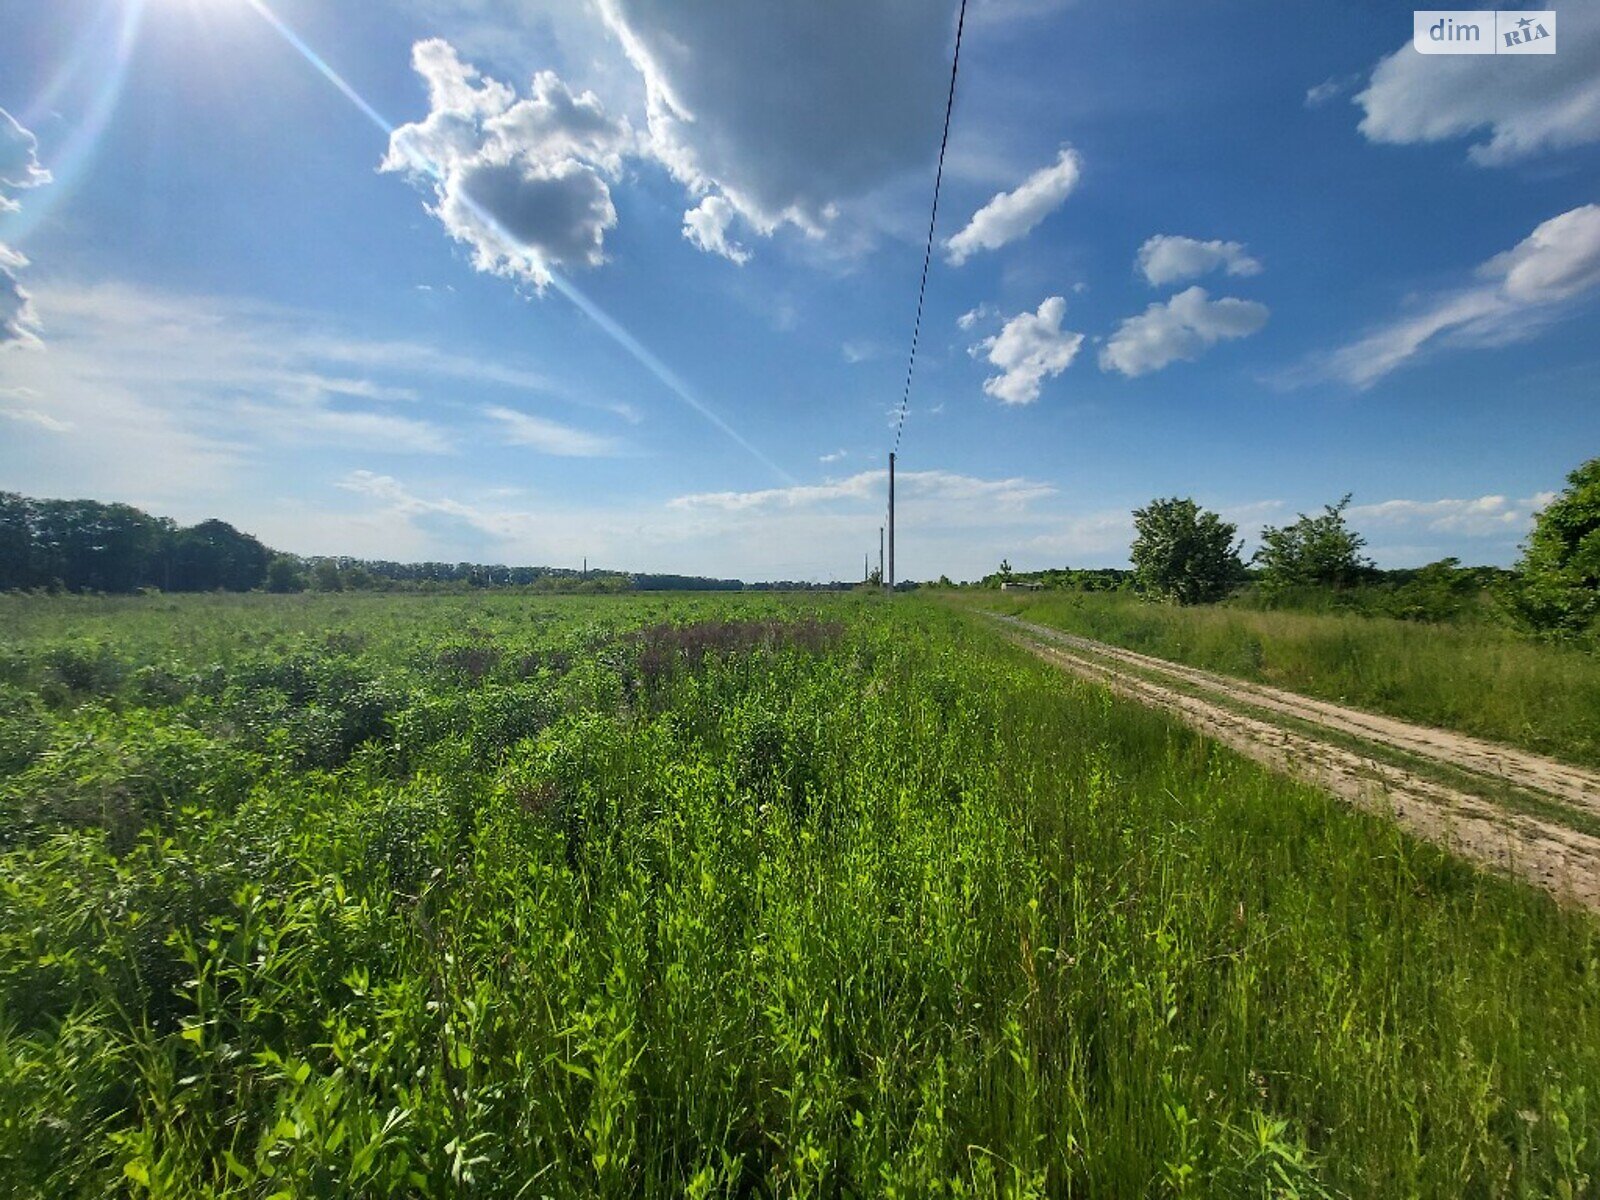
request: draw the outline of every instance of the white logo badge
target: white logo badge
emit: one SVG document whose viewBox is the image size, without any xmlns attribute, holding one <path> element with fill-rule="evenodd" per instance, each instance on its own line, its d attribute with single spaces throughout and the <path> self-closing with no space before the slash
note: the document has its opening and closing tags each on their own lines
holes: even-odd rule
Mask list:
<svg viewBox="0 0 1600 1200">
<path fill-rule="evenodd" d="M 1414 48 L 1422 54 L 1554 54 L 1556 50 L 1556 12 L 1552 10 L 1521 11 L 1471 10 L 1420 10 L 1414 12 Z"/>
</svg>

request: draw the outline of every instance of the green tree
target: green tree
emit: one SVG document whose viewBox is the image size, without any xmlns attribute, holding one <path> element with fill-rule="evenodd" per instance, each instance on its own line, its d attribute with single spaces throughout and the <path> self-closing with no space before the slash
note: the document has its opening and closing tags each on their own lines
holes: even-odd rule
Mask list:
<svg viewBox="0 0 1600 1200">
<path fill-rule="evenodd" d="M 18 589 L 36 586 L 38 581 L 33 565 L 31 515 L 31 502 L 17 493 L 0 492 L 0 589 Z"/>
<path fill-rule="evenodd" d="M 324 558 L 317 561 L 312 568 L 311 584 L 315 590 L 323 592 L 337 592 L 343 590 L 343 581 L 337 562 L 331 559 Z"/>
<path fill-rule="evenodd" d="M 307 582 L 299 560 L 289 555 L 281 554 L 274 557 L 269 564 L 266 579 L 266 589 L 270 592 L 282 594 L 303 592 L 306 588 Z"/>
<path fill-rule="evenodd" d="M 1154 499 L 1146 506 L 1133 512 L 1136 534 L 1130 553 L 1139 589 L 1157 598 L 1185 605 L 1220 600 L 1241 576 L 1243 567 L 1239 555 L 1242 544 L 1235 541 L 1237 527 L 1213 512 L 1201 509 L 1191 498 Z"/>
<path fill-rule="evenodd" d="M 271 552 L 257 539 L 220 520 L 212 519 L 191 527 L 178 530 L 173 539 L 171 589 L 179 591 L 249 591 L 265 583 Z"/>
<path fill-rule="evenodd" d="M 1600 458 L 1590 459 L 1569 474 L 1567 488 L 1538 515 L 1517 567 L 1519 576 L 1509 590 L 1509 605 L 1519 625 L 1551 637 L 1569 637 L 1600 629 Z"/>
<path fill-rule="evenodd" d="M 1303 586 L 1348 586 L 1373 569 L 1373 564 L 1359 553 L 1366 543 L 1363 536 L 1349 528 L 1344 515 L 1353 497 L 1347 493 L 1337 504 L 1325 506 L 1322 514 L 1314 517 L 1302 513 L 1294 523 L 1283 527 L 1264 527 L 1261 537 L 1262 544 L 1253 558 L 1263 569 L 1265 583 L 1272 588 Z"/>
</svg>

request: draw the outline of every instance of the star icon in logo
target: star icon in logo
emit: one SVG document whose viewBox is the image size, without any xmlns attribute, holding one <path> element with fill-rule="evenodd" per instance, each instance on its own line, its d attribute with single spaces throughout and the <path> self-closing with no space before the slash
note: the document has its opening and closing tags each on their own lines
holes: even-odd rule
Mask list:
<svg viewBox="0 0 1600 1200">
<path fill-rule="evenodd" d="M 1525 17 L 1518 21 L 1518 26 L 1524 30 L 1533 23 L 1529 18 Z"/>
</svg>

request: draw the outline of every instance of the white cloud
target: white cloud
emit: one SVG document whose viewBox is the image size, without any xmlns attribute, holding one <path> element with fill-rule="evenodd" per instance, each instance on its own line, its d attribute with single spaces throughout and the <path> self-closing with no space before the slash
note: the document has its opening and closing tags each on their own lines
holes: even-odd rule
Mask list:
<svg viewBox="0 0 1600 1200">
<path fill-rule="evenodd" d="M 51 182 L 51 173 L 42 167 L 37 156 L 37 141 L 32 132 L 22 127 L 5 109 L 0 108 L 0 212 L 15 211 L 17 202 L 6 194 L 7 190 L 22 190 L 37 187 Z"/>
<path fill-rule="evenodd" d="M 1350 93 L 1363 80 L 1360 74 L 1333 77 L 1311 87 L 1306 92 L 1305 103 L 1308 108 L 1318 108 L 1323 107 L 1335 100 Z"/>
<path fill-rule="evenodd" d="M 363 470 L 346 474 L 336 488 L 360 506 L 354 510 L 299 512 L 293 518 L 253 525 L 288 549 L 392 557 L 398 545 L 412 558 L 576 565 L 586 555 L 591 564 L 633 570 L 735 575 L 750 579 L 853 579 L 859 575 L 862 551 L 876 552 L 875 532 L 888 479 L 881 470 L 829 484 L 746 493 L 731 492 L 679 497 L 665 502 L 570 503 L 435 485 L 419 489 L 385 473 Z M 1052 486 L 1024 479 L 990 480 L 945 471 L 901 472 L 897 479 L 902 523 L 897 554 L 903 577 L 926 578 L 943 571 L 971 577 L 992 569 L 999 556 L 1043 530 L 1058 528 L 1064 517 L 1043 507 L 1055 495 Z"/>
<path fill-rule="evenodd" d="M 1104 561 L 1120 562 L 1124 559 L 1135 534 L 1131 510 L 1119 509 L 1083 514 L 1065 514 L 1049 521 L 1043 531 L 1027 539 L 1025 545 L 1035 558 L 1057 563 L 1075 560 L 1082 561 L 1085 556 Z"/>
<path fill-rule="evenodd" d="M 855 501 L 876 501 L 886 494 L 888 471 L 873 470 L 828 483 L 743 492 L 696 493 L 672 499 L 667 506 L 677 509 L 711 509 L 734 512 L 813 508 Z M 969 504 L 976 502 L 1004 508 L 1021 508 L 1055 494 L 1054 486 L 1021 478 L 990 480 L 943 471 L 910 471 L 898 471 L 896 476 L 897 500 L 930 500 Z"/>
<path fill-rule="evenodd" d="M 858 364 L 879 356 L 879 348 L 871 342 L 860 340 L 847 340 L 841 344 L 841 354 L 845 361 L 851 364 Z"/>
<path fill-rule="evenodd" d="M 318 315 L 216 297 L 175 295 L 117 283 L 90 287 L 41 287 L 36 302 L 53 335 L 47 348 L 6 358 L 0 412 L 10 416 L 0 444 L 0 475 L 20 489 L 50 495 L 66 490 L 184 507 L 253 485 L 251 470 L 303 472 L 305 456 L 345 449 L 446 460 L 484 428 L 450 397 L 465 390 L 507 401 L 530 392 L 579 405 L 540 376 L 511 362 L 480 361 L 422 344 L 343 337 Z M 271 490 L 286 490 L 280 476 Z"/>
<path fill-rule="evenodd" d="M 1036 171 L 1014 190 L 998 194 L 976 211 L 966 226 L 946 241 L 947 259 L 953 265 L 960 265 L 978 251 L 997 249 L 1024 236 L 1066 200 L 1081 177 L 1081 161 L 1073 149 L 1063 148 L 1054 164 Z"/>
<path fill-rule="evenodd" d="M 819 457 L 819 462 L 826 464 L 831 464 L 842 460 L 848 456 L 848 451 L 844 449 L 839 450 L 824 454 Z"/>
<path fill-rule="evenodd" d="M 722 255 L 740 266 L 751 258 L 749 251 L 728 236 L 729 227 L 737 214 L 732 204 L 722 195 L 712 194 L 705 197 L 698 206 L 685 212 L 683 230 L 684 236 L 701 250 Z"/>
<path fill-rule="evenodd" d="M 1154 235 L 1142 245 L 1137 256 L 1137 268 L 1152 286 L 1162 286 L 1197 278 L 1213 270 L 1222 269 L 1230 276 L 1248 276 L 1257 274 L 1263 269 L 1259 261 L 1249 255 L 1242 243 L 1217 240 L 1203 241 L 1183 236 L 1169 235 Z"/>
<path fill-rule="evenodd" d="M 406 416 L 370 411 L 351 411 L 330 406 L 322 396 L 312 395 L 271 397 L 266 401 L 238 400 L 226 413 L 236 432 L 256 442 L 324 449 L 335 447 L 394 453 L 434 455 L 451 453 L 455 446 L 449 434 L 435 423 Z"/>
<path fill-rule="evenodd" d="M 1469 347 L 1502 345 L 1528 338 L 1565 312 L 1569 304 L 1600 287 L 1600 205 L 1588 204 L 1546 220 L 1515 247 L 1488 260 L 1478 268 L 1479 284 L 1427 297 L 1416 311 L 1389 323 L 1330 355 L 1315 374 L 1330 375 L 1365 388 L 1430 347 L 1442 345 Z"/>
<path fill-rule="evenodd" d="M 29 346 L 38 344 L 39 321 L 30 294 L 20 283 L 15 272 L 28 265 L 27 258 L 0 242 L 0 351 L 9 346 Z"/>
<path fill-rule="evenodd" d="M 1502 165 L 1545 152 L 1600 141 L 1600 6 L 1590 3 L 1564 6 L 1559 11 L 1559 53 L 1533 58 L 1485 55 L 1431 56 L 1418 55 L 1409 43 L 1378 63 L 1365 90 L 1354 98 L 1364 111 L 1359 129 L 1372 142 L 1402 144 L 1431 143 L 1488 133 L 1469 148 L 1469 157 L 1481 165 Z"/>
<path fill-rule="evenodd" d="M 486 415 L 501 425 L 504 437 L 510 444 L 529 447 L 545 454 L 562 457 L 591 458 L 611 456 L 620 452 L 615 439 L 598 435 L 546 418 L 532 415 L 501 406 L 492 406 L 484 409 Z"/>
<path fill-rule="evenodd" d="M 720 196 L 757 235 L 768 236 L 784 225 L 820 237 L 848 201 L 858 199 L 932 158 L 947 80 L 954 0 L 918 4 L 895 0 L 858 0 L 849 4 L 684 4 L 679 0 L 598 0 L 599 12 L 641 77 L 645 88 L 649 151 L 696 197 Z"/>
<path fill-rule="evenodd" d="M 1006 405 L 1023 405 L 1035 402 L 1039 397 L 1043 381 L 1061 374 L 1074 360 L 1083 341 L 1083 334 L 1060 329 L 1066 306 L 1064 297 L 1054 296 L 1043 300 L 1036 313 L 1022 313 L 1009 319 L 999 334 L 983 340 L 972 348 L 972 353 L 985 355 L 989 363 L 1000 368 L 1001 374 L 985 379 L 984 392 Z"/>
<path fill-rule="evenodd" d="M 37 140 L 31 132 L 23 127 L 4 109 L 0 107 L 0 214 L 15 212 L 21 207 L 7 192 L 29 189 L 51 182 L 52 175 L 41 166 L 37 157 Z M 0 348 L 38 345 L 39 322 L 29 293 L 21 284 L 17 272 L 29 265 L 28 258 L 4 243 L 0 243 Z"/>
<path fill-rule="evenodd" d="M 957 327 L 963 331 L 969 331 L 979 323 L 997 315 L 997 311 L 987 303 L 982 303 L 964 313 L 957 320 Z"/>
<path fill-rule="evenodd" d="M 400 172 L 435 199 L 430 209 L 453 239 L 470 247 L 478 270 L 524 281 L 542 290 L 556 267 L 595 267 L 604 261 L 604 236 L 618 222 L 606 176 L 616 174 L 637 143 L 626 120 L 612 119 L 592 91 L 575 95 L 553 71 L 535 75 L 528 98 L 518 100 L 515 91 L 464 63 L 450 44 L 434 38 L 413 47 L 413 67 L 428 85 L 430 108 L 427 118 L 395 129 L 380 170 Z"/>
<path fill-rule="evenodd" d="M 1430 501 L 1399 499 L 1349 507 L 1347 515 L 1357 527 L 1396 528 L 1471 537 L 1519 537 L 1530 528 L 1535 514 L 1555 499 L 1554 493 L 1547 492 L 1520 499 L 1491 495 L 1468 499 L 1441 499 Z"/>
<path fill-rule="evenodd" d="M 1115 370 L 1131 378 L 1162 369 L 1177 360 L 1191 361 L 1219 341 L 1241 338 L 1258 332 L 1266 324 L 1270 312 L 1264 304 L 1232 298 L 1210 300 L 1205 289 L 1195 286 L 1177 294 L 1165 303 L 1152 303 L 1143 314 L 1125 319 L 1100 351 L 1101 370 Z"/>
<path fill-rule="evenodd" d="M 70 434 L 72 430 L 72 422 L 57 418 L 49 413 L 41 413 L 35 408 L 13 404 L 4 394 L 0 394 L 0 417 L 27 426 L 37 426 L 54 434 Z M 26 389 L 18 389 L 22 394 L 26 394 Z"/>
</svg>

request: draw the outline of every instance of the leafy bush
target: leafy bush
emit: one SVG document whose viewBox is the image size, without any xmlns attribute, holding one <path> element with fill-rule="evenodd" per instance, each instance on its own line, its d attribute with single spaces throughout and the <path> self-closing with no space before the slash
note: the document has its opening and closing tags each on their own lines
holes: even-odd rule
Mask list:
<svg viewBox="0 0 1600 1200">
<path fill-rule="evenodd" d="M 1352 499 L 1348 493 L 1337 504 L 1325 506 L 1323 513 L 1314 517 L 1302 513 L 1293 524 L 1283 527 L 1267 527 L 1262 530 L 1261 545 L 1253 559 L 1261 565 L 1263 582 L 1270 588 L 1317 586 L 1344 587 L 1356 582 L 1371 570 L 1373 564 L 1359 553 L 1366 542 L 1362 535 L 1349 528 L 1344 515 Z"/>
<path fill-rule="evenodd" d="M 108 644 L 85 641 L 73 641 L 45 647 L 38 661 L 44 673 L 44 688 L 53 691 L 51 684 L 77 696 L 109 696 L 117 691 L 127 673 L 127 665 Z"/>
<path fill-rule="evenodd" d="M 1151 596 L 1183 605 L 1215 601 L 1225 595 L 1242 576 L 1236 525 L 1223 521 L 1217 514 L 1202 509 L 1191 499 L 1156 499 L 1134 513 L 1136 536 L 1130 551 L 1138 587 Z"/>
<path fill-rule="evenodd" d="M 1509 593 L 1509 607 L 1515 619 L 1525 627 L 1547 637 L 1572 639 L 1600 630 L 1600 459 L 1595 457 L 1570 473 L 1566 489 L 1538 515 L 1519 564 L 1520 579 Z"/>
<path fill-rule="evenodd" d="M 31 764 L 43 750 L 49 739 L 49 725 L 43 706 L 33 693 L 0 683 L 0 775 L 15 773 Z"/>
</svg>

